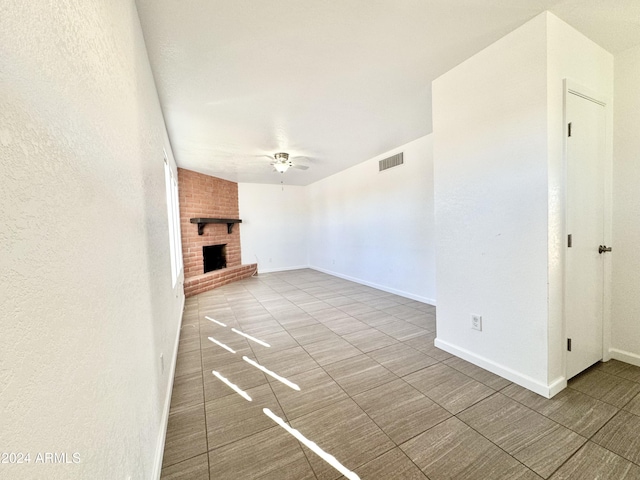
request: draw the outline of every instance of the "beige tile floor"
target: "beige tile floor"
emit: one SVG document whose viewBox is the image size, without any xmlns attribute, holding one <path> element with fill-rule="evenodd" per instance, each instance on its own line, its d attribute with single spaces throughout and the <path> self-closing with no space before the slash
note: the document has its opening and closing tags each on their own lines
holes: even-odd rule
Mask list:
<svg viewBox="0 0 640 480">
<path fill-rule="evenodd" d="M 186 300 L 162 470 L 162 479 L 262 479 L 285 480 L 346 478 L 264 413 L 266 407 L 362 479 L 612 479 L 640 479 L 640 368 L 615 361 L 596 365 L 571 381 L 569 387 L 550 401 L 434 347 L 435 307 L 310 270 L 259 275 Z M 243 355 L 299 386 L 297 391 L 243 360 Z M 217 372 L 251 397 L 249 402 L 212 373 Z M 233 328 L 271 345 L 266 347 L 235 332 Z"/>
</svg>

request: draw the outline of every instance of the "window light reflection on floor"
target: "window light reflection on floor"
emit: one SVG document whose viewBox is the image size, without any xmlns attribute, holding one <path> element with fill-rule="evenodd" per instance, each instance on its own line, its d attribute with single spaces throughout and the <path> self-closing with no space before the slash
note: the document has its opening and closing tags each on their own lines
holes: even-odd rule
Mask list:
<svg viewBox="0 0 640 480">
<path fill-rule="evenodd" d="M 263 412 L 280 426 L 302 443 L 308 448 L 342 474 L 346 478 L 349 480 L 360 480 L 359 476 L 345 467 L 333 456 L 323 450 L 314 442 L 308 439 L 297 430 L 286 424 L 281 418 L 276 415 L 268 408 L 263 408 Z"/>
<path fill-rule="evenodd" d="M 252 336 L 242 332 L 234 328 L 230 329 L 235 333 L 236 333 L 249 339 L 257 343 L 266 347 L 270 347 L 271 346 L 267 343 Z"/>
<path fill-rule="evenodd" d="M 212 337 L 208 337 L 209 340 L 219 346 L 234 354 L 237 352 L 223 343 L 221 342 L 220 342 Z"/>
<path fill-rule="evenodd" d="M 209 320 L 221 326 L 226 327 L 227 327 L 227 325 L 208 316 L 205 316 L 205 319 Z"/>
<path fill-rule="evenodd" d="M 211 373 L 224 383 L 231 388 L 237 393 L 247 400 L 252 402 L 252 398 L 249 395 L 216 371 L 215 370 Z"/>
<path fill-rule="evenodd" d="M 243 360 L 264 372 L 265 373 L 271 376 L 282 383 L 297 391 L 300 391 L 300 387 L 296 384 L 277 374 L 266 368 L 254 361 L 243 355 Z"/>
</svg>

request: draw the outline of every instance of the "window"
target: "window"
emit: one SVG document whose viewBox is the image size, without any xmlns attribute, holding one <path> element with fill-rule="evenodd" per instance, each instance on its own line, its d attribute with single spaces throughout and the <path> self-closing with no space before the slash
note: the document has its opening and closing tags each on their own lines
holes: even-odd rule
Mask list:
<svg viewBox="0 0 640 480">
<path fill-rule="evenodd" d="M 166 190 L 170 246 L 171 267 L 172 275 L 172 284 L 175 288 L 179 275 L 183 268 L 183 262 L 181 249 L 180 220 L 177 182 L 168 161 L 166 151 L 164 151 L 165 182 Z"/>
</svg>

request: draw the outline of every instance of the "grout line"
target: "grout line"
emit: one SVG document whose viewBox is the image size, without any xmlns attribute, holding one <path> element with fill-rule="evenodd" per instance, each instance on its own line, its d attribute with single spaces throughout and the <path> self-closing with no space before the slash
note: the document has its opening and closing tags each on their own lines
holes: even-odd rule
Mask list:
<svg viewBox="0 0 640 480">
<path fill-rule="evenodd" d="M 617 409 L 617 410 L 612 417 L 605 421 L 605 423 L 594 432 L 591 436 L 587 437 L 571 428 L 565 425 L 561 424 L 552 418 L 540 412 L 520 401 L 502 392 L 507 387 L 503 387 L 503 389 L 497 391 L 511 400 L 548 419 L 549 420 L 554 422 L 572 432 L 584 438 L 587 438 L 588 442 L 595 435 L 619 413 L 622 409 L 608 403 L 586 394 L 577 390 L 571 389 L 580 394 L 582 394 L 603 404 L 611 406 Z M 518 385 L 514 383 L 512 384 L 518 386 Z M 552 399 L 545 399 L 549 401 Z"/>
<path fill-rule="evenodd" d="M 300 391 L 300 387 L 296 384 L 288 380 L 287 378 L 283 377 L 276 373 L 268 369 L 260 364 L 245 356 L 243 356 L 242 359 L 251 365 L 257 368 L 273 378 L 279 381 L 285 385 L 293 389 L 293 390 Z"/>
<path fill-rule="evenodd" d="M 267 408 L 263 408 L 263 412 L 278 425 L 286 430 L 290 434 L 303 443 L 306 447 L 310 449 L 317 455 L 335 469 L 337 470 L 349 480 L 360 480 L 359 476 L 349 469 L 348 469 L 332 455 L 326 452 L 314 442 L 308 439 L 300 432 L 296 429 L 294 429 Z"/>
<path fill-rule="evenodd" d="M 210 337 L 207 337 L 210 341 L 228 351 L 233 354 L 236 354 L 236 351 L 231 348 L 225 344 L 209 336 Z"/>
<path fill-rule="evenodd" d="M 640 394 L 640 391 L 635 395 L 627 402 L 623 406 L 619 407 L 611 403 L 596 397 L 590 394 L 577 389 L 567 385 L 566 389 L 567 387 L 575 391 L 581 393 L 590 397 L 602 403 L 613 406 L 614 408 L 618 408 L 620 410 L 624 409 L 636 396 Z M 597 371 L 611 377 L 616 377 L 627 381 L 636 384 L 638 383 L 616 375 L 610 374 L 599 369 L 594 369 Z M 594 367 L 592 366 L 577 375 L 581 375 Z"/>
<path fill-rule="evenodd" d="M 552 477 L 557 472 L 576 455 L 581 450 L 585 448 L 588 443 L 592 442 L 588 439 L 568 457 L 553 471 L 547 476 L 548 479 Z"/>
<path fill-rule="evenodd" d="M 506 386 L 499 389 L 496 389 L 490 386 L 483 382 L 481 382 L 475 378 L 459 370 L 444 363 L 444 361 L 452 357 L 448 357 L 447 359 L 443 360 L 439 360 L 435 358 L 436 362 L 432 365 L 417 370 L 410 373 L 415 373 L 419 371 L 436 365 L 439 363 L 446 365 L 469 378 L 481 384 L 486 386 L 495 392 L 488 397 L 486 397 L 476 402 L 455 415 L 451 414 L 451 416 L 434 425 L 427 430 L 425 432 L 429 430 L 442 423 L 454 417 L 461 421 L 458 417 L 458 415 L 477 404 L 497 394 L 502 395 L 512 400 L 526 408 L 540 415 L 546 419 L 550 420 L 558 425 L 561 425 L 554 420 L 533 409 L 510 397 L 501 392 Z M 290 300 L 286 296 L 291 295 L 297 291 L 306 293 L 305 288 L 310 288 L 321 287 L 325 288 L 325 292 L 328 287 L 326 286 L 325 282 L 311 280 L 310 276 L 305 278 L 305 281 L 299 286 L 295 286 L 291 283 L 286 281 L 284 282 L 291 286 L 292 290 L 287 292 L 286 294 L 280 294 L 280 299 L 284 299 L 291 303 L 295 305 L 295 302 Z M 347 399 L 348 398 L 353 401 L 365 414 L 373 423 L 377 425 L 377 424 L 353 399 L 351 395 L 347 394 L 344 390 L 340 385 L 325 369 L 325 367 L 336 362 L 331 362 L 330 364 L 324 365 L 320 365 L 315 358 L 309 354 L 314 361 L 317 365 L 317 367 L 321 368 L 323 372 L 331 378 L 345 394 Z M 274 320 L 281 326 L 286 333 L 290 336 L 289 329 L 282 324 L 262 303 L 256 295 L 249 289 L 245 289 L 245 291 L 253 296 L 253 300 L 262 306 L 271 317 Z M 462 422 L 466 425 L 474 431 L 475 431 L 484 438 L 488 440 L 489 442 L 497 447 L 508 455 L 513 458 L 528 469 L 531 470 L 530 468 L 525 465 L 513 456 L 500 447 L 480 433 L 475 430 L 475 429 L 464 422 Z M 342 311 L 348 314 L 350 318 L 354 318 L 359 321 L 362 321 L 350 314 L 341 309 L 340 307 L 345 305 L 335 306 L 329 303 L 324 301 L 324 299 L 317 296 L 313 294 L 307 294 L 309 295 L 317 300 L 321 301 L 325 303 L 331 307 Z M 587 439 L 585 443 L 579 447 L 576 451 L 571 454 L 563 464 L 558 467 L 558 469 L 562 467 L 566 461 L 568 461 L 576 455 L 576 453 L 580 451 L 597 433 L 601 429 L 599 429 Z M 320 324 L 326 327 L 325 321 L 331 321 L 329 320 L 320 320 L 313 315 L 316 313 L 322 312 L 324 310 L 318 310 L 314 312 L 308 312 L 303 309 L 305 315 L 307 315 L 312 318 Z M 393 372 L 390 372 L 395 376 L 401 379 L 410 386 L 418 391 L 422 395 L 432 401 L 437 405 L 442 406 L 436 402 L 431 398 L 427 395 L 419 390 L 415 387 L 404 380 L 404 378 L 399 376 Z M 618 407 L 613 405 L 617 410 L 616 414 L 608 420 L 601 428 L 608 424 L 621 410 L 632 401 L 635 396 L 633 396 L 629 401 L 624 404 L 626 405 L 622 407 Z M 267 383 L 270 387 L 273 395 L 278 403 L 282 412 L 284 413 L 284 410 L 280 404 L 279 400 L 274 391 L 271 381 L 267 377 Z M 423 351 L 406 344 L 404 341 L 397 341 L 406 348 L 410 348 L 419 352 L 422 354 L 431 357 L 427 353 Z M 359 348 L 344 338 L 344 336 L 331 331 L 340 338 L 346 341 L 364 354 L 368 356 L 368 352 L 364 352 Z M 417 327 L 424 328 L 406 320 L 398 318 L 391 314 L 388 314 L 396 320 L 402 321 L 406 323 Z M 433 313 L 420 310 L 416 309 L 410 305 L 406 305 L 407 308 L 413 308 L 420 314 L 426 314 L 433 315 Z M 336 296 L 342 295 L 344 296 L 355 295 L 358 293 L 341 294 L 339 288 L 336 288 L 335 292 Z M 267 283 L 262 282 L 264 287 L 265 287 L 277 294 L 275 290 Z M 380 456 L 394 448 L 399 448 L 399 445 L 395 444 L 395 442 L 391 441 L 395 446 L 379 455 L 375 458 L 379 458 Z M 299 343 L 296 338 L 292 336 L 293 340 L 308 354 L 304 346 Z M 375 327 L 367 324 L 368 328 L 371 328 L 381 332 L 382 333 L 389 336 L 387 333 L 383 332 Z M 255 285 L 255 282 L 260 282 L 261 279 L 257 278 L 258 279 L 252 279 L 251 285 Z M 617 375 L 609 374 L 609 375 L 624 379 L 633 382 L 633 381 L 624 378 Z M 376 360 L 372 358 L 375 362 L 381 366 L 386 369 L 386 367 Z M 376 307 L 371 307 L 375 310 L 380 311 L 385 311 Z M 310 415 L 315 413 L 320 410 L 316 410 L 305 415 Z M 366 305 L 368 301 L 356 301 Z M 252 352 L 254 350 L 252 345 L 249 342 L 249 346 Z M 592 398 L 596 398 L 583 392 L 579 392 L 586 395 Z M 596 400 L 603 403 L 608 404 L 608 402 L 604 402 L 600 399 L 596 399 Z M 378 426 L 383 434 L 388 437 L 384 431 Z M 369 389 L 362 392 L 358 392 L 357 396 L 358 395 L 365 392 L 369 390 Z M 425 329 L 425 333 L 435 333 L 429 331 Z M 332 404 L 322 408 L 329 408 L 334 404 Z M 281 275 L 274 274 L 275 279 Z M 563 428 L 567 428 L 568 430 L 573 431 L 573 430 L 566 427 L 562 425 Z M 402 443 L 404 444 L 412 439 L 409 439 Z M 420 433 L 415 436 L 420 436 L 423 432 Z M 317 476 L 311 467 L 311 471 Z M 347 357 L 345 360 L 354 357 Z M 202 339 L 200 339 L 201 345 L 202 347 Z M 378 388 L 378 384 L 377 386 L 370 388 Z M 311 465 L 307 457 L 307 462 Z M 401 306 L 405 306 L 405 304 L 401 304 Z M 227 298 L 227 302 L 230 303 L 228 299 Z M 354 305 L 351 303 L 347 305 Z M 205 416 L 205 423 L 206 421 L 206 414 Z M 330 298 L 329 296 L 324 298 Z M 384 346 L 379 348 L 385 348 Z M 202 361 L 202 355 L 201 357 L 201 363 Z M 301 328 L 300 326 L 296 328 Z M 605 371 L 601 373 L 606 373 Z M 579 435 L 576 431 L 575 433 Z M 415 466 L 419 469 L 417 465 Z M 554 473 L 558 470 L 556 469 Z M 301 326 L 305 327 L 306 325 Z M 322 292 L 322 290 L 319 291 Z M 204 368 L 203 371 L 204 374 Z M 285 416 L 286 419 L 286 413 Z M 302 417 L 296 417 L 301 418 Z M 306 458 L 306 452 L 305 455 Z"/>
<path fill-rule="evenodd" d="M 212 370 L 212 374 L 221 381 L 246 400 L 251 402 L 253 401 L 249 394 L 230 381 L 225 377 L 215 370 Z"/>
<path fill-rule="evenodd" d="M 238 330 L 234 328 L 230 329 L 235 333 L 240 335 L 250 340 L 263 346 L 268 348 L 272 346 L 271 345 L 250 335 Z"/>
<path fill-rule="evenodd" d="M 223 327 L 227 327 L 228 326 L 224 323 L 209 317 L 210 316 L 205 316 L 204 318 L 211 321 Z"/>
<path fill-rule="evenodd" d="M 567 427 L 525 405 L 498 391 L 495 392 L 495 393 L 477 402 L 454 415 L 457 419 L 507 454 L 533 472 L 537 475 L 542 476 L 518 459 L 499 445 L 487 437 L 482 433 L 457 416 L 459 415 L 481 402 L 497 395 L 500 395 L 514 401 L 530 411 L 539 415 L 561 427 L 566 429 L 586 440 L 562 462 L 554 471 L 549 474 L 546 478 L 550 478 L 556 472 L 566 463 L 581 449 L 591 440 Z M 544 438 L 545 435 L 534 440 L 517 451 L 520 451 L 541 438 Z"/>
<path fill-rule="evenodd" d="M 279 408 L 283 415 L 284 419 L 287 423 L 291 424 L 291 422 L 288 418 L 286 412 L 281 403 L 269 379 L 265 376 L 266 379 L 273 396 L 274 397 Z M 305 450 L 302 446 L 300 442 L 296 439 L 298 445 L 308 465 L 310 470 L 313 474 L 316 479 L 318 478 L 316 473 L 309 459 Z M 252 346 L 249 344 L 250 349 L 252 352 L 253 356 L 257 358 Z M 278 324 L 282 326 L 278 320 L 274 318 Z M 260 303 L 255 296 L 253 297 Z"/>
<path fill-rule="evenodd" d="M 206 444 L 207 466 L 207 474 L 210 480 L 210 474 L 211 468 L 209 456 L 208 431 L 206 408 L 205 377 L 204 379 L 205 371 L 204 364 L 202 354 L 202 335 L 200 321 L 200 300 L 199 296 L 196 296 L 198 300 L 197 299 L 198 323 L 198 332 L 199 344 L 200 358 L 201 368 L 202 388 L 204 421 L 205 437 Z"/>
<path fill-rule="evenodd" d="M 208 452 L 200 452 L 178 461 L 170 464 L 163 465 L 162 468 L 166 468 L 173 467 L 182 463 L 186 462 L 195 458 L 201 455 L 207 455 L 208 457 Z M 208 463 L 208 458 L 207 461 Z"/>
<path fill-rule="evenodd" d="M 279 320 L 272 316 L 277 323 L 284 329 L 286 333 L 294 339 L 294 340 L 302 349 L 314 362 L 318 366 L 314 368 L 320 368 L 336 385 L 341 390 L 342 390 L 346 397 L 345 399 L 349 399 L 356 404 L 356 406 L 362 410 L 369 419 L 370 417 L 366 413 L 351 397 L 337 381 L 325 370 L 324 366 L 319 364 L 315 358 L 299 343 L 296 338 L 290 335 L 290 334 L 285 325 L 282 324 Z M 296 418 L 301 418 L 307 415 L 313 414 L 320 410 L 333 406 L 337 403 L 344 400 L 339 400 L 333 403 L 313 412 L 310 412 L 304 415 L 301 415 Z M 317 479 L 317 474 L 314 469 L 308 457 L 306 450 L 302 448 L 303 453 L 312 471 Z M 280 402 L 272 386 L 270 380 L 268 383 L 270 384 L 274 396 L 283 413 L 285 413 L 285 411 Z M 308 312 L 304 312 L 309 315 L 316 320 L 321 324 L 326 327 L 323 322 L 318 319 Z M 285 418 L 287 422 L 291 425 L 292 420 L 288 420 L 285 414 Z M 388 438 L 385 432 L 381 429 L 380 429 L 383 435 L 384 435 Z M 331 331 L 340 338 L 343 336 L 337 334 Z M 298 439 L 298 444 L 302 447 L 301 443 Z M 391 443 L 395 445 L 395 443 L 389 439 Z M 374 421 L 375 425 L 379 427 Z M 291 348 L 297 348 L 296 346 Z"/>
<path fill-rule="evenodd" d="M 542 475 L 540 475 L 531 468 L 518 459 L 513 455 L 508 452 L 503 448 L 488 438 L 483 434 L 470 425 L 469 425 L 461 419 L 457 417 L 457 413 L 454 417 L 483 438 L 489 442 L 494 446 L 516 461 L 524 467 L 536 475 L 542 478 Z M 569 456 L 569 458 L 573 456 L 575 452 Z M 546 479 L 550 478 L 550 474 Z"/>
</svg>

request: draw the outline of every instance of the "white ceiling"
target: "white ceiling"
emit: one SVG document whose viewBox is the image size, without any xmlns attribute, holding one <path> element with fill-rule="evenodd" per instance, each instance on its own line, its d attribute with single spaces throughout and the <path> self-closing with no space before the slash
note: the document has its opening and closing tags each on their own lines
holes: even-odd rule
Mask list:
<svg viewBox="0 0 640 480">
<path fill-rule="evenodd" d="M 237 182 L 307 185 L 431 132 L 431 81 L 544 10 L 549 10 L 614 54 L 640 43 L 640 0 L 141 0 L 137 2 L 149 55 L 178 166 Z M 281 151 L 308 157 L 297 162 L 311 167 L 307 171 L 289 169 L 284 175 L 273 171 L 267 156 Z"/>
</svg>

